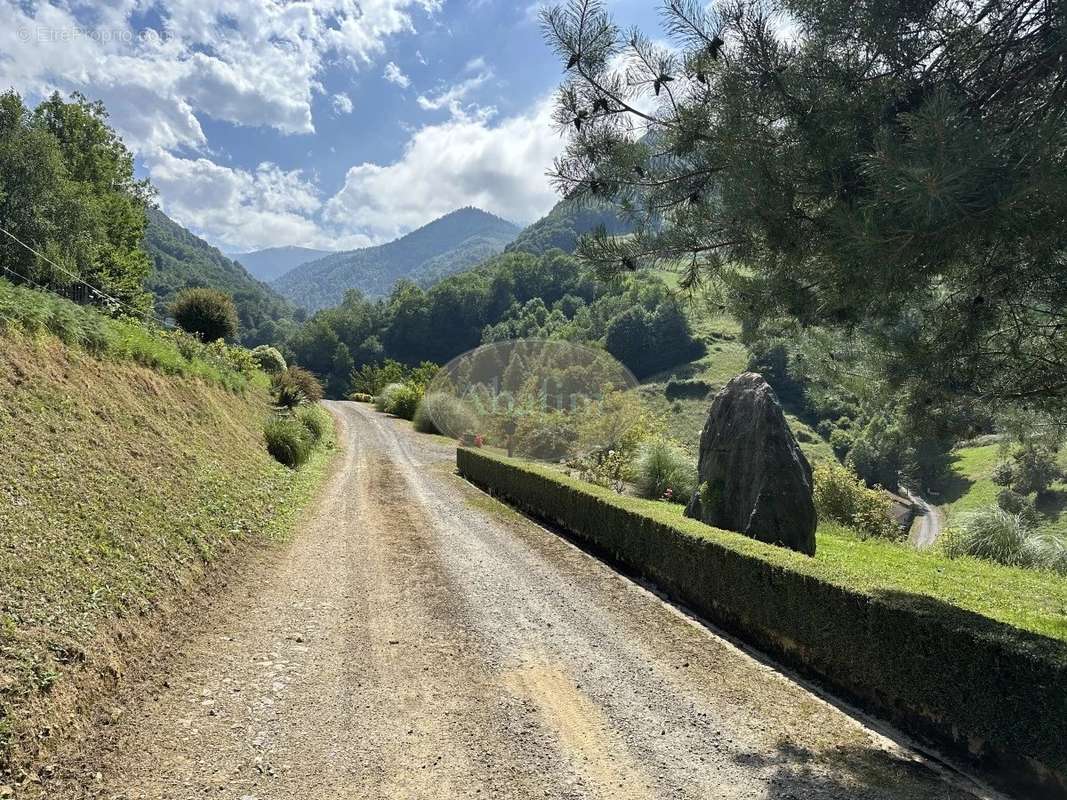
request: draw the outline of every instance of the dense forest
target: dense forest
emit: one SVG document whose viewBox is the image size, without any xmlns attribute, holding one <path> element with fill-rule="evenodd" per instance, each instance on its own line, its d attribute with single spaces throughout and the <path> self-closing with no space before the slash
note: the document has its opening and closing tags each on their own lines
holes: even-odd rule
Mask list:
<svg viewBox="0 0 1067 800">
<path fill-rule="evenodd" d="M 630 226 L 616 206 L 609 203 L 595 200 L 580 202 L 562 200 L 547 215 L 523 230 L 513 242 L 507 246 L 507 251 L 520 251 L 541 255 L 553 249 L 574 252 L 582 236 L 601 229 L 607 235 L 625 234 L 630 230 Z"/>
<path fill-rule="evenodd" d="M 154 296 L 158 315 L 165 316 L 170 305 L 180 290 L 197 287 L 211 287 L 232 296 L 239 318 L 239 341 L 247 346 L 274 343 L 287 337 L 293 328 L 296 309 L 268 286 L 252 277 L 241 265 L 224 256 L 221 252 L 179 225 L 156 208 L 149 208 L 144 246 L 152 262 L 152 268 L 146 280 L 146 287 Z"/>
<path fill-rule="evenodd" d="M 287 356 L 325 379 L 329 392 L 338 397 L 348 392 L 351 372 L 362 365 L 390 359 L 413 365 L 426 361 L 442 364 L 483 342 L 524 337 L 555 338 L 603 344 L 640 378 L 691 359 L 700 348 L 675 297 L 661 279 L 649 274 L 635 275 L 606 284 L 594 281 L 573 257 L 556 249 L 542 256 L 516 252 L 500 255 L 472 270 L 448 277 L 426 290 L 408 281 L 400 283 L 386 300 L 370 301 L 358 292 L 349 292 L 340 306 L 317 313 L 286 344 Z"/>
</svg>

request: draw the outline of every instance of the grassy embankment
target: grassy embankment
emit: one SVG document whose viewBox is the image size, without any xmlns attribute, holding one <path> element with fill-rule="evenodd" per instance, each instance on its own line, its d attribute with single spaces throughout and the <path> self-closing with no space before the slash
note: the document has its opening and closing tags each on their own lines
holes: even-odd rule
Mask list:
<svg viewBox="0 0 1067 800">
<path fill-rule="evenodd" d="M 686 398 L 668 400 L 665 393 L 668 381 L 673 377 L 682 380 L 700 380 L 708 384 L 712 395 L 733 378 L 747 369 L 750 355 L 747 348 L 740 342 L 741 326 L 732 316 L 719 312 L 696 296 L 692 301 L 684 297 L 683 304 L 695 336 L 706 345 L 704 356 L 689 363 L 676 366 L 643 382 L 640 391 L 645 402 L 666 419 L 668 432 L 695 460 L 699 447 L 699 437 L 706 419 L 710 401 L 706 398 Z M 834 460 L 832 448 L 811 427 L 786 410 L 787 419 L 804 453 L 812 463 Z M 656 274 L 673 289 L 678 289 L 678 274 L 669 270 L 658 270 Z"/>
<path fill-rule="evenodd" d="M 122 672 L 125 649 L 141 621 L 159 623 L 155 611 L 195 592 L 212 569 L 244 543 L 272 541 L 286 536 L 327 470 L 328 449 L 320 449 L 307 466 L 294 473 L 267 455 L 262 430 L 270 411 L 266 375 L 234 368 L 220 353 L 129 322 L 116 321 L 58 299 L 0 283 L 0 535 L 0 772 L 25 764 L 49 744 L 41 732 L 63 733 Z"/>
<path fill-rule="evenodd" d="M 995 466 L 1007 457 L 999 444 L 992 444 L 974 447 L 963 447 L 954 451 L 951 467 L 952 474 L 940 497 L 934 498 L 940 503 L 950 525 L 966 513 L 996 505 L 997 494 L 1003 488 L 993 483 L 992 474 Z M 1037 509 L 1042 516 L 1038 531 L 1067 536 L 1067 480 L 1053 484 L 1052 491 L 1037 502 Z M 1067 474 L 1067 447 L 1060 454 L 1060 465 Z"/>
</svg>

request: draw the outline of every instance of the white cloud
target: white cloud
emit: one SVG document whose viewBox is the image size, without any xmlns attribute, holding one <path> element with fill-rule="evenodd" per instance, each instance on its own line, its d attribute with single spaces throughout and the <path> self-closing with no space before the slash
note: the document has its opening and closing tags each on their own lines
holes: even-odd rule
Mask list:
<svg viewBox="0 0 1067 800">
<path fill-rule="evenodd" d="M 549 100 L 540 101 L 529 113 L 498 119 L 493 109 L 464 104 L 494 74 L 482 57 L 470 60 L 453 84 L 419 96 L 422 109 L 449 111 L 448 121 L 406 130 L 409 141 L 395 163 L 363 163 L 349 169 L 343 186 L 332 198 L 321 195 L 315 175 L 265 162 L 250 170 L 216 163 L 205 134 L 207 118 L 248 126 L 270 127 L 284 134 L 314 133 L 313 99 L 323 97 L 335 113 L 349 114 L 354 106 L 348 94 L 328 92 L 321 82 L 328 65 L 342 62 L 356 69 L 377 62 L 389 38 L 413 29 L 413 13 L 439 11 L 443 0 L 147 0 L 116 0 L 106 5 L 54 0 L 30 4 L 14 0 L 0 0 L 0 87 L 12 86 L 29 95 L 79 90 L 106 103 L 112 122 L 141 160 L 168 214 L 230 252 L 290 244 L 330 248 L 360 247 L 392 238 L 464 205 L 474 205 L 521 223 L 544 214 L 557 200 L 544 174 L 562 145 L 551 124 Z M 160 35 L 137 36 L 130 19 L 151 5 L 163 20 Z M 385 66 L 385 79 L 409 87 L 410 79 L 392 60 Z"/>
<path fill-rule="evenodd" d="M 558 200 L 545 174 L 563 145 L 551 123 L 552 99 L 544 98 L 527 114 L 506 118 L 495 124 L 489 112 L 454 117 L 445 123 L 423 127 L 412 136 L 401 159 L 390 165 L 366 163 L 350 168 L 343 188 L 323 206 L 322 217 L 327 224 L 342 225 L 348 220 L 358 219 L 371 236 L 384 241 L 462 206 L 472 205 L 520 223 L 529 221 L 546 213 Z"/>
<path fill-rule="evenodd" d="M 385 68 L 383 77 L 388 81 L 407 89 L 411 83 L 410 79 L 401 69 L 398 65 L 391 61 L 389 61 Z"/>
<path fill-rule="evenodd" d="M 110 4 L 73 4 L 59 0 L 30 4 L 12 0 L 0 0 L 0 12 L 6 21 L 0 29 L 0 84 L 31 94 L 77 90 L 105 100 L 118 130 L 138 152 L 206 145 L 199 119 L 206 116 L 240 125 L 272 127 L 285 134 L 313 133 L 312 97 L 323 90 L 318 78 L 329 59 L 341 59 L 355 66 L 369 63 L 384 50 L 387 38 L 413 29 L 413 11 L 435 12 L 441 8 L 441 0 L 169 0 L 153 4 L 163 21 L 160 32 L 136 32 L 131 17 L 147 5 L 141 0 L 118 0 Z"/>
<path fill-rule="evenodd" d="M 341 114 L 348 114 L 352 113 L 354 107 L 351 99 L 345 93 L 338 93 L 333 95 L 332 102 L 333 107 L 336 113 Z"/>
<path fill-rule="evenodd" d="M 484 84 L 492 78 L 492 72 L 486 71 L 441 90 L 433 96 L 421 95 L 417 98 L 418 105 L 425 110 L 439 110 L 449 108 L 455 116 L 461 114 L 460 103 L 470 92 Z"/>
<path fill-rule="evenodd" d="M 263 162 L 253 171 L 235 169 L 217 164 L 206 158 L 183 158 L 160 152 L 148 165 L 152 181 L 159 190 L 164 211 L 182 224 L 194 229 L 221 247 L 232 252 L 289 244 L 325 247 L 360 247 L 371 243 L 367 236 L 351 233 L 335 236 L 324 232 L 315 218 L 322 204 L 314 184 L 299 171 L 285 171 L 270 162 Z"/>
</svg>

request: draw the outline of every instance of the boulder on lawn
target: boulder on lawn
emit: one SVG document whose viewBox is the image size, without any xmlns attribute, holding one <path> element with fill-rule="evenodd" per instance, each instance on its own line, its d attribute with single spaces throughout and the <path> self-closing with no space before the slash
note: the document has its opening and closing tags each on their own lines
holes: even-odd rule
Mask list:
<svg viewBox="0 0 1067 800">
<path fill-rule="evenodd" d="M 797 444 L 771 386 L 757 373 L 745 373 L 730 381 L 715 397 L 701 436 L 698 467 L 699 491 L 695 492 L 685 512 L 687 516 L 713 526 L 742 533 L 757 540 L 790 548 L 814 556 L 817 519 L 813 497 L 812 469 Z"/>
</svg>

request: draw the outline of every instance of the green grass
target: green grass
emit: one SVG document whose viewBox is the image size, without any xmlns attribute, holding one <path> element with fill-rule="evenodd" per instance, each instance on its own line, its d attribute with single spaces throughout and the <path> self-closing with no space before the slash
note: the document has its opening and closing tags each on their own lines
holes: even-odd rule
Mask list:
<svg viewBox="0 0 1067 800">
<path fill-rule="evenodd" d="M 993 483 L 991 476 L 994 468 L 1004 457 L 1003 449 L 997 444 L 960 448 L 953 452 L 950 477 L 940 497 L 934 499 L 941 502 L 947 521 L 950 525 L 964 514 L 995 505 L 1000 487 Z M 1053 486 L 1054 490 L 1037 508 L 1042 514 L 1042 522 L 1038 528 L 1040 532 L 1067 535 L 1067 483 L 1062 482 Z M 1060 464 L 1067 460 L 1067 447 L 1060 454 Z"/>
<path fill-rule="evenodd" d="M 904 545 L 872 540 L 863 541 L 838 524 L 822 524 L 817 532 L 817 555 L 810 559 L 778 547 L 762 544 L 736 533 L 718 530 L 685 518 L 680 505 L 628 497 L 569 477 L 548 466 L 516 461 L 525 469 L 532 470 L 658 520 L 681 526 L 689 533 L 722 541 L 733 548 L 751 553 L 828 582 L 874 595 L 889 592 L 905 592 L 927 596 L 1021 629 L 1067 641 L 1067 578 L 1050 573 L 1007 567 L 970 558 L 949 559 L 935 552 L 915 550 Z"/>
<path fill-rule="evenodd" d="M 665 394 L 666 384 L 670 378 L 702 380 L 708 383 L 712 394 L 731 380 L 748 369 L 749 351 L 740 341 L 741 325 L 735 318 L 718 310 L 716 306 L 696 296 L 685 299 L 684 306 L 695 336 L 705 344 L 706 352 L 702 357 L 686 364 L 678 365 L 646 380 L 640 388 L 641 396 L 653 411 L 663 416 L 667 424 L 667 434 L 676 441 L 695 459 L 699 448 L 699 437 L 707 417 L 709 401 L 696 399 L 667 400 Z M 811 462 L 837 461 L 832 448 L 816 431 L 794 415 L 786 413 L 787 419 L 804 453 Z M 653 271 L 673 289 L 678 290 L 679 273 L 668 269 Z"/>
<path fill-rule="evenodd" d="M 39 708 L 71 669 L 92 669 L 103 637 L 116 620 L 150 613 L 162 598 L 179 597 L 196 584 L 192 580 L 244 542 L 265 542 L 286 537 L 325 473 L 330 454 L 320 447 L 300 471 L 289 470 L 271 459 L 264 444 L 263 425 L 271 413 L 267 392 L 252 386 L 238 394 L 197 374 L 165 375 L 131 361 L 93 356 L 46 336 L 0 335 L 0 453 L 0 669 L 0 725 L 15 748 L 32 749 L 34 741 L 27 733 L 28 708 Z M 0 773 L 6 755 L 0 747 Z"/>
<path fill-rule="evenodd" d="M 21 334 L 29 337 L 54 336 L 67 345 L 102 358 L 136 363 L 164 374 L 195 378 L 236 391 L 265 387 L 269 381 L 265 374 L 255 369 L 244 350 L 218 345 L 207 346 L 179 331 L 164 331 L 133 320 L 111 318 L 89 307 L 81 306 L 49 293 L 13 285 L 0 278 L 0 333 Z"/>
</svg>

